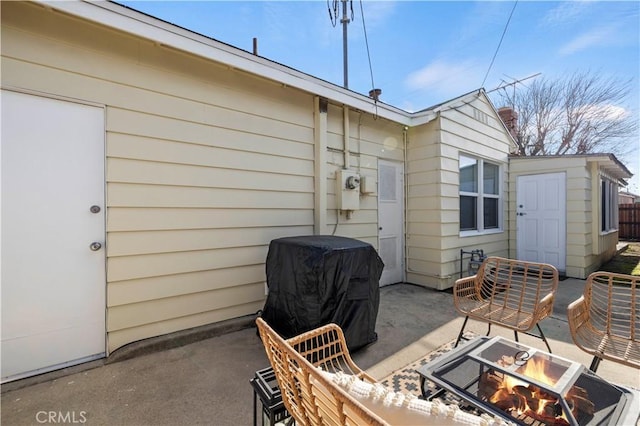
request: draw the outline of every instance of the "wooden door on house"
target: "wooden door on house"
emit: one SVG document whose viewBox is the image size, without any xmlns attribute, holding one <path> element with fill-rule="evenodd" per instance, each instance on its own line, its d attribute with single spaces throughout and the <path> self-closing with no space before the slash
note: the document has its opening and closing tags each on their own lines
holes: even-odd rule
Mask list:
<svg viewBox="0 0 640 426">
<path fill-rule="evenodd" d="M 379 247 L 379 254 L 385 265 L 380 281 L 380 286 L 402 282 L 404 278 L 404 168 L 402 163 L 379 160 L 378 165 L 378 215 L 379 231 L 378 235 Z"/>
<path fill-rule="evenodd" d="M 2 127 L 1 177 L 2 195 L 1 235 L 2 323 L 2 382 L 10 381 L 102 357 L 105 353 L 105 241 L 104 108 L 3 90 L 0 95 Z"/>
<path fill-rule="evenodd" d="M 518 176 L 516 183 L 516 196 L 517 258 L 521 260 L 548 263 L 553 265 L 560 271 L 566 271 L 566 174 L 563 172 Z"/>
</svg>

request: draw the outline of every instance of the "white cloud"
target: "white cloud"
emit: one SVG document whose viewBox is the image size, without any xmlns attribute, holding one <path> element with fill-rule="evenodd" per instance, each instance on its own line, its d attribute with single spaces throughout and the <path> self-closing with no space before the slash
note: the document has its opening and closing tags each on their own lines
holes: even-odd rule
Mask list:
<svg viewBox="0 0 640 426">
<path fill-rule="evenodd" d="M 627 117 L 630 113 L 629 111 L 622 107 L 614 105 L 588 105 L 584 107 L 585 115 L 587 119 L 600 119 L 606 121 L 616 121 L 621 120 Z"/>
<path fill-rule="evenodd" d="M 549 10 L 541 22 L 545 25 L 565 25 L 569 22 L 577 20 L 587 9 L 594 2 L 588 1 L 564 1 L 554 8 Z"/>
<path fill-rule="evenodd" d="M 614 42 L 615 32 L 613 27 L 599 27 L 591 30 L 578 36 L 560 48 L 559 53 L 562 55 L 570 55 L 582 50 L 584 50 L 592 47 L 606 45 Z"/>
<path fill-rule="evenodd" d="M 452 63 L 441 60 L 436 60 L 424 67 L 409 74 L 405 80 L 405 84 L 410 90 L 419 91 L 430 91 L 449 96 L 457 96 L 479 87 L 481 81 L 478 66 L 471 61 L 466 61 L 458 63 Z"/>
<path fill-rule="evenodd" d="M 389 17 L 393 14 L 396 6 L 396 2 L 390 1 L 367 1 L 362 4 L 364 12 L 365 23 L 367 28 L 367 31 L 385 23 Z M 355 20 L 361 19 L 359 2 L 357 8 L 354 4 Z M 361 23 L 357 25 L 361 28 Z"/>
</svg>

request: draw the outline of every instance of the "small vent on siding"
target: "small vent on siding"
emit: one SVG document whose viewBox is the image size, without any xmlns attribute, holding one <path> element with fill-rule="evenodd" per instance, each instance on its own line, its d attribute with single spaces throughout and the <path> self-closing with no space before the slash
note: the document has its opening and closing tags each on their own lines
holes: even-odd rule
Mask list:
<svg viewBox="0 0 640 426">
<path fill-rule="evenodd" d="M 479 121 L 483 123 L 488 125 L 489 121 L 489 115 L 477 109 L 474 109 L 474 118 Z"/>
<path fill-rule="evenodd" d="M 397 266 L 397 250 L 396 252 L 397 244 L 397 237 L 388 237 L 386 238 L 380 238 L 380 255 L 385 265 L 385 268 L 392 269 Z"/>
</svg>

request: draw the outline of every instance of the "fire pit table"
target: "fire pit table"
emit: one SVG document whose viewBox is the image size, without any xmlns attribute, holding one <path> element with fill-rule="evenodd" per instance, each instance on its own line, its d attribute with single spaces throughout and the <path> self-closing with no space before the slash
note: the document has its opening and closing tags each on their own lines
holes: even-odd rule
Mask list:
<svg viewBox="0 0 640 426">
<path fill-rule="evenodd" d="M 474 339 L 467 344 L 457 348 L 417 370 L 420 376 L 421 388 L 424 398 L 431 399 L 447 394 L 458 397 L 479 410 L 497 415 L 510 422 L 527 426 L 550 425 L 636 425 L 640 415 L 640 391 L 629 389 L 609 383 L 596 375 L 581 364 L 501 337 L 482 336 Z M 429 391 L 425 385 L 428 379 L 439 388 L 436 392 Z"/>
</svg>

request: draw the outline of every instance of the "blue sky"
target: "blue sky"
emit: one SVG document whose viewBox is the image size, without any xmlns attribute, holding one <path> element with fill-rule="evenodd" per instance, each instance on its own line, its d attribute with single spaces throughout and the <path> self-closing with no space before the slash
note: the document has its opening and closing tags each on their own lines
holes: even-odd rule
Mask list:
<svg viewBox="0 0 640 426">
<path fill-rule="evenodd" d="M 640 1 L 521 1 L 516 4 L 512 1 L 393 1 L 353 0 L 354 20 L 348 26 L 349 72 L 349 89 L 366 95 L 372 87 L 361 9 L 362 4 L 375 87 L 382 88 L 381 101 L 409 111 L 424 109 L 483 86 L 489 91 L 504 82 L 509 82 L 539 73 L 546 78 L 555 78 L 581 71 L 590 71 L 632 82 L 632 93 L 625 105 L 618 105 L 640 120 Z M 326 0 L 312 1 L 118 1 L 133 8 L 250 52 L 255 36 L 258 40 L 258 51 L 261 56 L 339 85 L 343 84 L 342 28 L 338 18 L 337 26 L 332 25 Z M 634 174 L 640 173 L 640 148 L 631 158 L 620 158 Z M 494 63 L 489 67 L 512 10 L 513 14 Z M 629 190 L 640 194 L 639 178 L 635 175 Z"/>
</svg>

